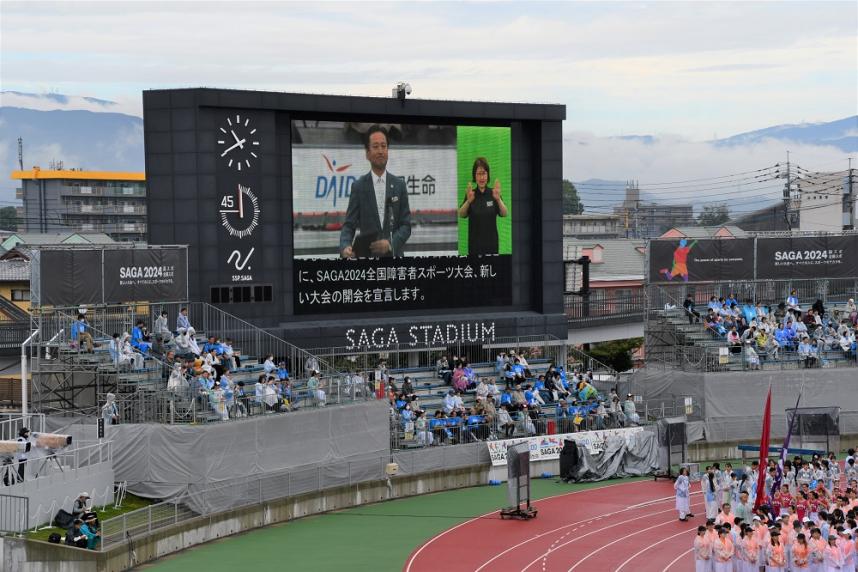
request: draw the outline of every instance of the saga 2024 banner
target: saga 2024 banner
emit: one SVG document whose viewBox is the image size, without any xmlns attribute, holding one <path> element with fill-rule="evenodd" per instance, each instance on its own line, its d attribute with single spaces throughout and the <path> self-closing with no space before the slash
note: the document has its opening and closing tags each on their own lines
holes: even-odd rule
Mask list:
<svg viewBox="0 0 858 572">
<path fill-rule="evenodd" d="M 843 278 L 858 276 L 858 236 L 822 236 L 814 237 L 757 239 L 757 279 Z"/>
<path fill-rule="evenodd" d="M 703 282 L 733 280 L 752 280 L 754 276 L 754 239 L 696 239 L 684 238 L 668 240 L 654 240 L 649 243 L 649 279 L 650 283 L 683 282 Z"/>
</svg>

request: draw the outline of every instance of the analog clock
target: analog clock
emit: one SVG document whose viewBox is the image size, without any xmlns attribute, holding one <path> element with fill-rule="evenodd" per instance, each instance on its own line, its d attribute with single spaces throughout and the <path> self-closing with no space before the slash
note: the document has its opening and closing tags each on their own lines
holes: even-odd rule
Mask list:
<svg viewBox="0 0 858 572">
<path fill-rule="evenodd" d="M 254 161 L 258 159 L 257 151 L 260 144 L 256 133 L 257 129 L 252 125 L 249 118 L 238 115 L 226 117 L 226 124 L 219 127 L 217 142 L 220 150 L 220 157 L 225 161 L 227 166 L 240 171 L 249 169 Z"/>
<path fill-rule="evenodd" d="M 239 184 L 235 193 L 222 196 L 220 204 L 220 215 L 222 224 L 230 235 L 240 239 L 250 236 L 259 223 L 260 207 L 258 198 L 249 187 Z"/>
</svg>

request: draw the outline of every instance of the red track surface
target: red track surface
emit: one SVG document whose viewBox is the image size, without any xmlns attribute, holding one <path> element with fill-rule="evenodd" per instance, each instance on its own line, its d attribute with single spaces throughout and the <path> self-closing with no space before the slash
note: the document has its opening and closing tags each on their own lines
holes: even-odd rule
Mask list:
<svg viewBox="0 0 858 572">
<path fill-rule="evenodd" d="M 696 528 L 705 521 L 701 493 L 691 494 L 692 508 L 696 516 L 687 522 L 678 522 L 672 482 L 637 481 L 610 485 L 601 488 L 575 492 L 536 501 L 534 505 L 539 511 L 537 518 L 529 521 L 501 520 L 497 512 L 470 520 L 446 531 L 427 541 L 412 554 L 403 568 L 403 572 L 436 572 L 441 569 L 451 572 L 573 572 L 676 572 L 694 570 L 690 550 Z"/>
</svg>

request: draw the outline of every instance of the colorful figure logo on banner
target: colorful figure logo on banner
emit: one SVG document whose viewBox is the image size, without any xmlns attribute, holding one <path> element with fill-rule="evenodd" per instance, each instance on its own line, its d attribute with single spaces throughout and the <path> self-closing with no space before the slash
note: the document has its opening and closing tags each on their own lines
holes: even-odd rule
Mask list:
<svg viewBox="0 0 858 572">
<path fill-rule="evenodd" d="M 689 246 L 686 239 L 680 239 L 678 247 L 674 250 L 673 257 L 673 264 L 671 269 L 664 268 L 659 271 L 668 281 L 672 281 L 674 277 L 679 276 L 687 283 L 689 279 L 689 275 L 687 263 L 688 256 L 692 248 L 696 245 L 697 241 L 693 241 Z"/>
</svg>

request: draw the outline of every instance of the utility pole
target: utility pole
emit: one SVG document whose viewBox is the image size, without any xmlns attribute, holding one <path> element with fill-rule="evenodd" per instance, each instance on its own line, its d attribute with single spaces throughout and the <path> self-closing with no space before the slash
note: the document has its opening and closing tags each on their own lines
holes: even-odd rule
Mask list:
<svg viewBox="0 0 858 572">
<path fill-rule="evenodd" d="M 786 174 L 786 184 L 783 192 L 784 210 L 784 215 L 787 229 L 791 234 L 792 229 L 791 212 L 791 180 L 790 157 L 790 153 L 787 149 Z"/>
<path fill-rule="evenodd" d="M 856 218 L 858 217 L 858 213 L 856 213 L 856 198 L 853 191 L 853 174 L 851 165 L 852 161 L 851 156 L 848 160 L 848 169 L 847 173 L 848 181 L 848 197 L 849 205 L 848 203 L 849 222 L 850 226 L 854 231 Z"/>
<path fill-rule="evenodd" d="M 23 171 L 23 139 L 19 136 L 17 141 L 18 149 L 18 158 L 19 170 Z"/>
</svg>

